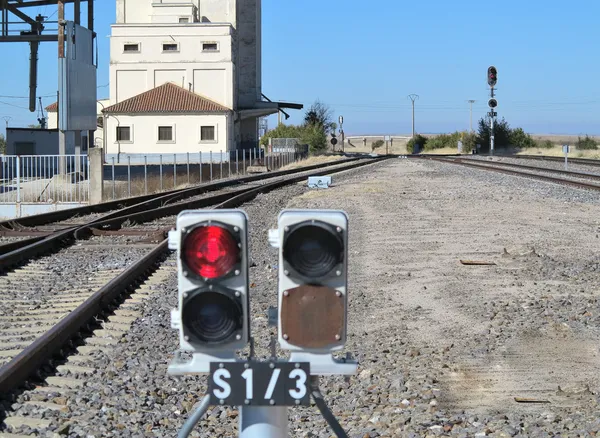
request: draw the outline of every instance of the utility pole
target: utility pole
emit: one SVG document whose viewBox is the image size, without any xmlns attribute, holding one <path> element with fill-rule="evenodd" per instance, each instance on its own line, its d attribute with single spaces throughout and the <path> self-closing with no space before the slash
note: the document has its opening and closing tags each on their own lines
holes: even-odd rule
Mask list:
<svg viewBox="0 0 600 438">
<path fill-rule="evenodd" d="M 5 121 L 5 126 L 7 130 L 8 128 L 8 123 L 10 119 L 11 121 L 12 117 L 8 116 L 4 116 L 3 118 Z"/>
<path fill-rule="evenodd" d="M 470 133 L 474 132 L 473 131 L 472 124 L 472 109 L 473 103 L 477 102 L 474 100 L 468 100 L 468 101 L 470 105 Z"/>
<path fill-rule="evenodd" d="M 419 96 L 415 94 L 411 94 L 407 97 L 412 101 L 412 136 L 414 139 L 415 133 L 415 114 L 414 116 L 415 100 L 416 100 L 420 97 Z"/>
</svg>

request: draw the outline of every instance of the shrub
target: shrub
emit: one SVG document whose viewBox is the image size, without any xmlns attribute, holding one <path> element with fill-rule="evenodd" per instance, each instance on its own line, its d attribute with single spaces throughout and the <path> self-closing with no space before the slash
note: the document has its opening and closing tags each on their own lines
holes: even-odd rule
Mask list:
<svg viewBox="0 0 600 438">
<path fill-rule="evenodd" d="M 551 140 L 540 140 L 536 141 L 537 148 L 547 149 L 551 149 L 555 146 L 554 145 Z"/>
<path fill-rule="evenodd" d="M 442 149 L 446 147 L 450 147 L 451 141 L 451 135 L 446 134 L 442 134 L 428 139 L 424 148 L 425 151 L 429 151 L 437 149 Z"/>
<path fill-rule="evenodd" d="M 421 150 L 425 150 L 426 145 L 428 141 L 428 139 L 420 134 L 417 134 L 407 142 L 407 153 L 411 154 L 415 153 L 414 147 L 415 145 L 419 145 Z"/>
<path fill-rule="evenodd" d="M 510 127 L 503 117 L 503 119 L 496 122 L 494 126 L 495 148 L 499 148 L 508 147 L 510 144 L 510 137 L 511 131 Z M 489 118 L 483 118 L 479 120 L 477 141 L 481 146 L 481 152 L 488 153 L 490 146 L 490 122 Z"/>
<path fill-rule="evenodd" d="M 383 140 L 378 140 L 374 142 L 373 142 L 371 146 L 372 147 L 372 151 L 376 151 L 374 150 L 381 147 L 385 144 Z"/>
<path fill-rule="evenodd" d="M 300 138 L 301 143 L 308 144 L 310 149 L 310 153 L 321 153 L 325 151 L 328 147 L 327 140 L 327 135 L 324 130 L 320 127 L 316 125 L 309 125 L 302 128 L 299 138 Z"/>
<path fill-rule="evenodd" d="M 578 137 L 578 140 L 576 144 L 577 149 L 582 150 L 596 150 L 598 149 L 597 142 L 586 134 L 585 138 Z"/>
<path fill-rule="evenodd" d="M 534 139 L 521 128 L 517 128 L 512 130 L 511 131 L 509 137 L 510 145 L 517 148 L 532 148 L 538 146 Z"/>
<path fill-rule="evenodd" d="M 462 149 L 463 153 L 471 153 L 475 148 L 476 150 L 477 139 L 477 135 L 474 133 L 470 133 L 466 132 L 463 134 L 463 138 L 462 141 L 463 145 Z"/>
</svg>

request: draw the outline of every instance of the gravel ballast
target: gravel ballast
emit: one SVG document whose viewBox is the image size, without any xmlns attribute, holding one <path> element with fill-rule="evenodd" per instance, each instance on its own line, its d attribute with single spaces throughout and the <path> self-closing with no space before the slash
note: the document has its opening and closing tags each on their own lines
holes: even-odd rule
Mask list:
<svg viewBox="0 0 600 438">
<path fill-rule="evenodd" d="M 276 226 L 277 215 L 282 208 L 340 208 L 350 216 L 349 340 L 346 349 L 359 359 L 359 371 L 347 382 L 341 377 L 321 378 L 321 386 L 327 403 L 351 437 L 492 436 L 589 436 L 598 432 L 598 384 L 600 375 L 598 289 L 600 259 L 597 254 L 600 198 L 596 193 L 486 171 L 430 161 L 395 159 L 334 177 L 334 186 L 327 190 L 309 190 L 300 184 L 264 195 L 242 207 L 250 216 L 252 328 L 259 357 L 267 357 L 270 336 L 276 330 L 267 326 L 267 308 L 276 304 L 277 251 L 267 244 L 267 230 Z M 98 357 L 97 372 L 67 399 L 68 412 L 48 412 L 47 417 L 71 422 L 68 437 L 173 437 L 206 390 L 206 377 L 169 377 L 165 371 L 178 345 L 177 333 L 170 328 L 170 310 L 177 305 L 175 273 L 142 306 L 144 314 L 114 348 Z M 214 437 L 237 436 L 238 410 L 212 406 L 191 436 Z M 334 435 L 314 407 L 289 409 L 290 437 L 330 437 Z M 466 266 L 460 260 L 496 262 L 490 266 Z M 518 403 L 514 398 L 540 401 L 545 403 Z M 25 392 L 17 402 L 25 401 L 30 394 Z"/>
</svg>

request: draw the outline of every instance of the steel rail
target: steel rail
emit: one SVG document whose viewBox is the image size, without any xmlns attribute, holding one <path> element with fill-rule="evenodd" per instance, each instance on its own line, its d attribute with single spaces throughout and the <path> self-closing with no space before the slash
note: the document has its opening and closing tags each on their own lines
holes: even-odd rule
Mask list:
<svg viewBox="0 0 600 438">
<path fill-rule="evenodd" d="M 176 198 L 191 196 L 232 186 L 311 170 L 354 161 L 370 157 L 354 157 L 333 162 L 321 163 L 298 168 L 265 173 L 207 183 L 200 184 L 191 188 L 177 189 L 159 193 L 139 196 L 52 212 L 28 216 L 22 218 L 0 221 L 0 228 L 14 229 L 19 226 L 28 227 L 47 224 L 61 221 L 81 215 L 106 212 L 118 210 L 102 218 L 107 219 L 111 215 L 121 215 L 125 211 L 137 211 L 164 203 Z"/>
<path fill-rule="evenodd" d="M 508 174 L 516 176 L 527 177 L 544 181 L 552 182 L 565 185 L 569 185 L 580 188 L 600 191 L 600 185 L 571 180 L 566 179 L 535 174 L 513 170 L 490 166 L 476 164 L 473 162 L 466 162 L 448 158 L 441 158 L 427 157 L 426 159 L 470 167 Z"/>
<path fill-rule="evenodd" d="M 524 155 L 496 154 L 493 156 L 500 157 L 512 158 L 521 159 L 527 159 L 547 161 L 560 161 L 564 162 L 564 157 L 556 156 L 534 155 Z M 579 164 L 593 166 L 600 166 L 600 160 L 593 159 L 577 158 L 568 158 L 568 161 L 574 164 Z"/>
<path fill-rule="evenodd" d="M 198 208 L 202 207 L 223 201 L 228 196 L 234 196 L 230 193 L 217 195 L 192 202 L 174 204 L 165 208 L 160 206 L 212 191 L 243 183 L 272 179 L 277 177 L 300 173 L 353 163 L 362 160 L 374 161 L 382 158 L 358 157 L 349 159 L 325 163 L 266 174 L 255 175 L 239 179 L 209 184 L 161 195 L 153 199 L 144 201 L 93 220 L 82 226 L 78 225 L 53 233 L 46 237 L 36 237 L 13 242 L 7 249 L 0 245 L 0 274 L 25 261 L 57 249 L 62 245 L 74 242 L 76 238 L 84 236 L 87 230 L 93 228 L 108 227 L 113 230 L 116 224 L 121 224 L 126 220 L 151 220 L 166 215 L 175 214 L 183 208 Z M 248 190 L 243 188 L 241 192 Z"/>
<path fill-rule="evenodd" d="M 96 292 L 82 304 L 37 339 L 6 364 L 0 368 L 0 393 L 6 394 L 20 387 L 43 365 L 53 357 L 60 353 L 61 349 L 83 329 L 109 308 L 112 303 L 119 300 L 134 287 L 146 279 L 158 266 L 160 262 L 168 252 L 168 239 L 165 239 L 149 253 L 124 271 Z M 277 181 L 254 188 L 247 189 L 241 193 L 228 194 L 230 198 L 223 201 L 214 207 L 215 209 L 228 208 L 234 208 L 254 198 L 260 193 L 266 193 L 287 185 L 293 184 L 307 178 L 303 175 Z M 384 157 L 376 159 L 358 162 L 339 168 L 333 169 L 331 173 L 337 173 L 379 162 L 391 158 Z"/>
<path fill-rule="evenodd" d="M 476 160 L 468 158 L 457 158 L 453 160 L 464 162 L 467 161 L 481 163 L 490 166 L 501 166 L 545 172 L 561 174 L 576 177 L 596 179 L 600 180 L 600 175 L 583 172 L 569 171 L 568 170 L 556 169 L 542 168 L 535 166 L 524 165 L 512 163 L 485 161 Z"/>
</svg>

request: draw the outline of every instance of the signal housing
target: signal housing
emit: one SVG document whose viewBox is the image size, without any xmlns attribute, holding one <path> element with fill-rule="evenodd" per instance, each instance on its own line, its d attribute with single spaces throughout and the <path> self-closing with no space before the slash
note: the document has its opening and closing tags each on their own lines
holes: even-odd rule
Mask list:
<svg viewBox="0 0 600 438">
<path fill-rule="evenodd" d="M 233 352 L 246 346 L 250 338 L 248 279 L 248 219 L 246 213 L 241 210 L 187 210 L 180 213 L 177 218 L 177 229 L 169 233 L 170 248 L 177 249 L 178 279 L 178 297 L 179 307 L 172 313 L 173 327 L 179 330 L 181 350 L 210 354 L 221 351 Z"/>
<path fill-rule="evenodd" d="M 348 218 L 345 212 L 334 210 L 285 210 L 280 213 L 278 223 L 279 261 L 278 310 L 278 336 L 281 349 L 322 354 L 341 349 L 346 341 L 347 317 Z"/>
</svg>

